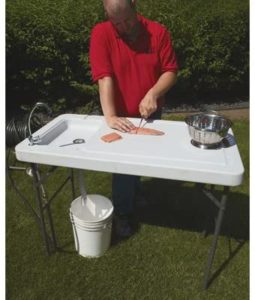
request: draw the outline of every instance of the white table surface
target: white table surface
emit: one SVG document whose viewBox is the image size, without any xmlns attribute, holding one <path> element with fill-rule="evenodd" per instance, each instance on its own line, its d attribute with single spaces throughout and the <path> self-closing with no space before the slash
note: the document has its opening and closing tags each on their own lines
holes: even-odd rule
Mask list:
<svg viewBox="0 0 255 300">
<path fill-rule="evenodd" d="M 116 131 L 108 127 L 103 116 L 96 116 L 65 114 L 59 116 L 38 130 L 33 136 L 39 135 L 42 140 L 41 144 L 30 146 L 27 138 L 15 147 L 17 159 L 21 161 L 74 168 L 100 171 L 116 173 L 137 175 L 170 179 L 230 186 L 236 186 L 242 184 L 244 169 L 232 130 L 230 129 L 227 137 L 231 146 L 218 149 L 200 149 L 192 145 L 187 126 L 184 122 L 159 120 L 146 124 L 146 128 L 153 128 L 166 132 L 161 136 L 145 136 L 118 132 L 123 138 L 113 143 L 104 143 L 100 137 L 108 133 Z M 70 142 L 77 138 L 84 138 L 86 142 L 81 144 L 59 147 Z M 137 126 L 141 119 L 129 118 Z"/>
</svg>

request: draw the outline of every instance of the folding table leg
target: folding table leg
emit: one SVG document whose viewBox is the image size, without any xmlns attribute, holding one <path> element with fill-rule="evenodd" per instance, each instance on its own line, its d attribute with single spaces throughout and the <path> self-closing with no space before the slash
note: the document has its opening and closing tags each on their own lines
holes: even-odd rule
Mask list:
<svg viewBox="0 0 255 300">
<path fill-rule="evenodd" d="M 72 169 L 70 169 L 70 174 L 71 182 L 72 196 L 72 200 L 76 199 L 75 198 L 75 191 L 74 176 L 74 170 Z"/>
<path fill-rule="evenodd" d="M 48 206 L 47 204 L 46 209 L 48 216 L 49 226 L 51 231 L 52 243 L 53 248 L 52 249 L 53 251 L 57 250 L 57 242 L 56 235 L 54 227 L 53 220 L 50 208 L 49 204 Z"/>
<path fill-rule="evenodd" d="M 212 266 L 215 253 L 217 245 L 219 235 L 226 206 L 227 199 L 229 188 L 229 187 L 224 186 L 224 190 L 220 200 L 217 205 L 218 207 L 218 213 L 215 227 L 213 239 L 209 253 L 207 263 L 205 270 L 204 280 L 203 285 L 204 290 L 208 287 L 210 272 Z"/>
<path fill-rule="evenodd" d="M 36 194 L 36 198 L 38 209 L 40 229 L 45 245 L 47 254 L 50 255 L 50 248 L 49 241 L 47 233 L 46 224 L 43 210 L 43 206 L 41 193 L 40 186 L 40 180 L 38 172 L 38 166 L 35 164 L 31 164 L 32 171 L 33 173 L 34 185 Z"/>
<path fill-rule="evenodd" d="M 41 177 L 39 172 L 38 165 L 31 163 L 31 167 L 33 175 L 34 185 L 36 197 L 37 209 L 38 213 L 36 213 L 36 219 L 38 223 L 39 227 L 46 249 L 47 254 L 49 255 L 58 249 L 56 236 L 50 206 L 51 202 L 61 190 L 69 180 L 71 181 L 72 195 L 73 199 L 75 198 L 75 194 L 74 175 L 73 169 L 72 168 L 70 174 L 59 187 L 50 199 L 49 199 L 45 190 L 42 183 L 50 174 L 50 173 L 56 169 L 55 167 L 47 173 L 45 177 Z"/>
</svg>

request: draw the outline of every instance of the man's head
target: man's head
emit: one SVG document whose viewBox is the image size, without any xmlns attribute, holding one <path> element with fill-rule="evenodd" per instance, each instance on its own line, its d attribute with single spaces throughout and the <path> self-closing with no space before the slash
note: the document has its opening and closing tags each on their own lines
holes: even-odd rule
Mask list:
<svg viewBox="0 0 255 300">
<path fill-rule="evenodd" d="M 135 9 L 135 0 L 103 0 L 104 7 L 106 14 L 108 18 L 121 36 L 125 38 L 132 39 L 133 36 L 137 34 L 138 22 L 138 21 Z"/>
</svg>

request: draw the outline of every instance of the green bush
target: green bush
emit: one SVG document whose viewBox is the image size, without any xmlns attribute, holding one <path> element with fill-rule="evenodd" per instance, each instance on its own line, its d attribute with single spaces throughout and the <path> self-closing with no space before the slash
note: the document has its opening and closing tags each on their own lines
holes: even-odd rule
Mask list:
<svg viewBox="0 0 255 300">
<path fill-rule="evenodd" d="M 58 102 L 63 104 L 71 99 L 83 99 L 85 102 L 92 97 L 96 95 L 96 87 L 91 85 L 90 74 L 88 59 L 88 52 L 90 32 L 94 23 L 102 19 L 102 14 L 101 3 L 85 2 L 81 0 L 72 1 L 64 0 L 46 0 L 42 1 L 34 0 L 30 1 L 22 0 L 16 1 L 7 1 L 7 22 L 6 31 L 7 35 L 6 39 L 7 53 L 7 104 L 13 105 L 13 101 L 19 104 L 30 103 L 38 100 L 43 100 L 49 102 Z"/>
<path fill-rule="evenodd" d="M 231 0 L 226 1 L 218 0 L 216 1 L 186 0 L 180 1 L 156 1 L 141 1 L 141 9 L 147 17 L 158 21 L 166 26 L 171 32 L 173 37 L 175 50 L 177 55 L 180 68 L 178 76 L 179 79 L 176 88 L 176 93 L 183 96 L 187 95 L 191 97 L 199 98 L 213 94 L 236 95 L 243 95 L 248 96 L 249 74 L 249 1 Z"/>
<path fill-rule="evenodd" d="M 104 19 L 104 15 L 101 1 L 63 0 L 6 0 L 6 46 L 7 108 L 26 103 L 31 104 L 39 100 L 70 106 L 80 103 L 86 103 L 93 99 L 98 100 L 97 87 L 92 85 L 88 55 L 90 33 L 94 24 Z M 239 94 L 248 95 L 249 71 L 249 2 L 234 0 L 223 1 L 197 0 L 190 1 L 186 0 L 159 1 L 141 0 L 138 3 L 138 11 L 147 17 L 162 23 L 171 31 L 175 49 L 180 67 L 178 83 L 174 91 L 174 96 L 203 97 L 211 93 Z"/>
</svg>

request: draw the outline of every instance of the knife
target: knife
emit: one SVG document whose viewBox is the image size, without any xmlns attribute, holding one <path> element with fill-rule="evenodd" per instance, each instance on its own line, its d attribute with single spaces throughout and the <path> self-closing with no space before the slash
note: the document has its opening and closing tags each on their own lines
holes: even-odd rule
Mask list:
<svg viewBox="0 0 255 300">
<path fill-rule="evenodd" d="M 141 117 L 141 119 L 139 123 L 139 124 L 138 128 L 137 126 L 136 135 L 138 131 L 139 130 L 144 119 L 144 117 Z"/>
</svg>

